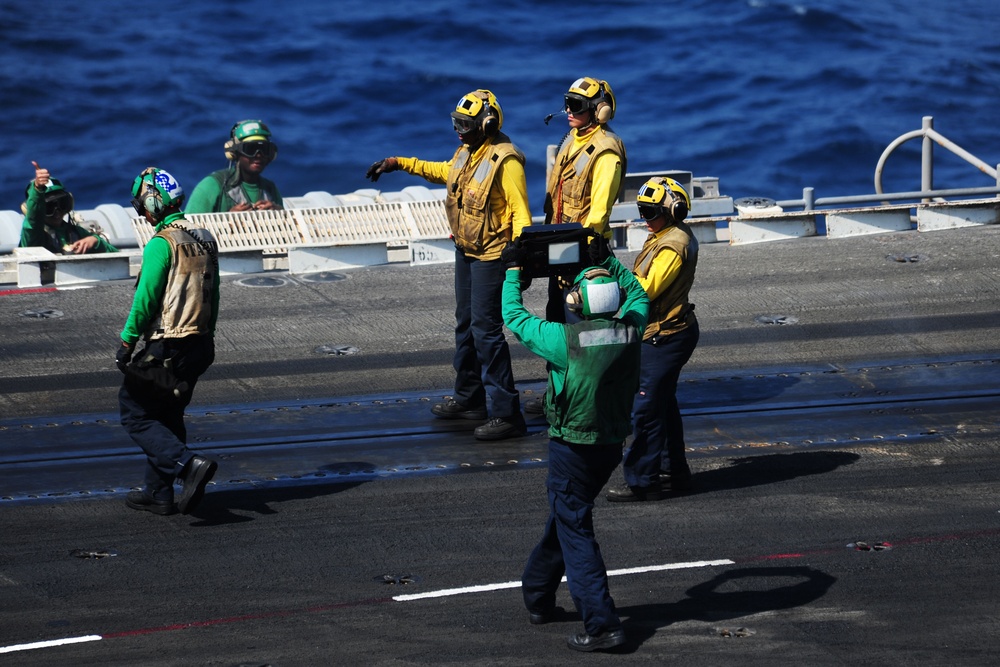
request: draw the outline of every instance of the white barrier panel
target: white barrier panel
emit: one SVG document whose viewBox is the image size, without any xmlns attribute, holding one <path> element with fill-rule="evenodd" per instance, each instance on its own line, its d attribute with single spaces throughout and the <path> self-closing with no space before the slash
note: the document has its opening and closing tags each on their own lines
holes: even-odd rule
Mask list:
<svg viewBox="0 0 1000 667">
<path fill-rule="evenodd" d="M 825 219 L 828 238 L 842 238 L 861 235 L 867 235 L 899 231 L 909 231 L 912 227 L 909 207 L 905 208 L 867 209 L 859 209 L 855 211 L 839 211 L 835 213 L 827 213 Z"/>
<path fill-rule="evenodd" d="M 56 285 L 72 285 L 111 280 L 130 279 L 130 257 L 138 253 L 134 251 L 122 251 L 115 253 L 102 253 L 91 255 L 68 255 L 59 257 L 54 265 L 54 281 Z"/>
<path fill-rule="evenodd" d="M 951 204 L 932 204 L 922 205 L 917 208 L 917 227 L 919 231 L 931 231 L 1000 223 L 1000 200 L 993 199 L 973 203 L 967 202 L 958 202 Z"/>
<path fill-rule="evenodd" d="M 428 239 L 424 240 L 414 240 L 409 243 L 410 266 L 450 263 L 454 263 L 455 257 L 455 244 L 449 239 Z"/>
<path fill-rule="evenodd" d="M 735 218 L 730 220 L 729 227 L 731 245 L 745 244 L 797 238 L 816 235 L 815 215 L 805 215 L 785 214 L 780 216 L 753 218 Z"/>
<path fill-rule="evenodd" d="M 305 245 L 289 246 L 287 255 L 288 259 L 288 270 L 290 274 L 302 274 L 384 264 L 388 263 L 388 250 L 385 243 L 342 245 L 337 246 L 321 245 Z"/>
</svg>

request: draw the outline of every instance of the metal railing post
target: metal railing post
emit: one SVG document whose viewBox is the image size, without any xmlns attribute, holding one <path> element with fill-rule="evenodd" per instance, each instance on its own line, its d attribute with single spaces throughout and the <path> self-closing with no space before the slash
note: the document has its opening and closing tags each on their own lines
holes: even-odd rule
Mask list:
<svg viewBox="0 0 1000 667">
<path fill-rule="evenodd" d="M 813 187 L 803 187 L 803 194 L 804 210 L 809 211 L 813 210 L 815 206 L 815 195 Z"/>
<path fill-rule="evenodd" d="M 928 131 L 933 129 L 933 116 L 924 116 L 922 120 L 922 129 L 923 133 L 922 148 L 921 187 L 923 191 L 928 192 L 933 190 L 933 147 L 934 143 Z M 928 198 L 923 201 L 929 201 Z"/>
</svg>

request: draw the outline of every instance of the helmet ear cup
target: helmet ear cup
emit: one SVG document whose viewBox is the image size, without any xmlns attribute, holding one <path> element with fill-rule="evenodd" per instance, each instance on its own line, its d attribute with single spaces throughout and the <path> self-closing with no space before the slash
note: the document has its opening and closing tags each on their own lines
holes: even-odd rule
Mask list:
<svg viewBox="0 0 1000 667">
<path fill-rule="evenodd" d="M 225 157 L 231 162 L 236 161 L 237 157 L 236 150 L 236 143 L 234 139 L 230 138 L 229 140 L 225 142 L 224 147 Z"/>
<path fill-rule="evenodd" d="M 669 211 L 675 223 L 676 222 L 682 222 L 687 216 L 689 211 L 687 204 L 683 198 L 679 196 L 673 195 L 672 201 L 669 207 Z"/>
<path fill-rule="evenodd" d="M 482 126 L 484 134 L 488 137 L 494 137 L 499 130 L 499 120 L 490 106 L 490 109 L 483 121 Z"/>
<path fill-rule="evenodd" d="M 567 294 L 565 300 L 568 309 L 574 312 L 578 312 L 582 310 L 583 306 L 583 299 L 579 284 L 576 284 Z"/>
<path fill-rule="evenodd" d="M 613 118 L 615 113 L 615 101 L 609 85 L 606 81 L 600 79 L 598 94 L 594 110 L 595 120 L 600 124 L 605 124 Z"/>
<path fill-rule="evenodd" d="M 494 137 L 499 131 L 502 124 L 502 111 L 495 96 L 491 91 L 484 89 L 480 89 L 476 91 L 483 104 L 483 110 L 484 116 L 481 127 L 486 137 Z"/>
<path fill-rule="evenodd" d="M 163 209 L 161 200 L 155 193 L 147 191 L 147 193 L 143 198 L 143 204 L 147 212 L 155 218 L 158 218 Z"/>
<path fill-rule="evenodd" d="M 611 119 L 613 111 L 611 105 L 602 99 L 596 106 L 595 111 L 595 115 L 596 119 L 599 124 L 606 124 Z"/>
</svg>

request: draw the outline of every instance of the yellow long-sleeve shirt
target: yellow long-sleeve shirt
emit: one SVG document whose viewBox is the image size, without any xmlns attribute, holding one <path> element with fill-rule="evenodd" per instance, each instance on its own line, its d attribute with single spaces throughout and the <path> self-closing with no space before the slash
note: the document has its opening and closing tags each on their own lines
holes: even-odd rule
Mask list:
<svg viewBox="0 0 1000 667">
<path fill-rule="evenodd" d="M 645 290 L 650 301 L 655 301 L 674 281 L 680 272 L 682 265 L 681 257 L 675 252 L 667 247 L 657 253 L 652 260 L 650 270 L 645 278 L 636 276 Z M 665 228 L 655 235 L 658 237 L 666 233 L 668 228 Z"/>
<path fill-rule="evenodd" d="M 490 210 L 493 217 L 501 223 L 501 233 L 511 230 L 510 240 L 519 236 L 524 227 L 531 224 L 531 217 L 527 193 L 526 178 L 523 166 L 517 159 L 505 158 L 498 167 L 497 177 L 490 192 L 489 201 Z M 425 161 L 415 157 L 396 157 L 399 168 L 408 173 L 419 176 L 432 183 L 445 184 L 454 159 L 442 162 Z M 470 162 L 474 165 L 478 163 L 488 151 L 489 143 L 485 143 L 470 155 Z M 490 260 L 500 257 L 498 251 L 482 258 Z"/>
</svg>

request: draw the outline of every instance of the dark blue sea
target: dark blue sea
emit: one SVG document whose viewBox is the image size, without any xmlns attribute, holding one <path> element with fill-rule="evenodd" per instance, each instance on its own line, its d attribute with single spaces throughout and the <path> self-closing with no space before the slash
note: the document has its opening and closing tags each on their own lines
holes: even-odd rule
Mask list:
<svg viewBox="0 0 1000 667">
<path fill-rule="evenodd" d="M 317 190 L 340 194 L 370 186 L 363 175 L 370 162 L 390 154 L 448 160 L 457 142 L 448 117 L 461 95 L 480 86 L 494 90 L 505 112 L 504 129 L 525 152 L 533 214 L 542 212 L 545 145 L 558 142 L 567 128 L 564 115 L 545 125 L 542 118 L 562 107 L 562 95 L 574 79 L 585 74 L 610 81 L 619 105 L 612 127 L 626 141 L 630 172 L 677 168 L 719 178 L 724 195 L 798 198 L 804 186 L 814 186 L 819 197 L 873 192 L 873 176 L 880 153 L 896 136 L 920 128 L 922 116 L 933 116 L 936 129 L 990 164 L 1000 163 L 1000 13 L 994 0 L 690 0 L 683 2 L 520 0 L 480 3 L 467 1 L 241 0 L 141 3 L 123 0 L 25 2 L 0 0 L 0 109 L 6 146 L 0 154 L 0 209 L 18 209 L 35 160 L 65 182 L 82 210 L 107 202 L 127 205 L 132 178 L 148 164 L 169 170 L 189 192 L 206 173 L 227 165 L 221 148 L 234 121 L 258 117 L 270 125 L 281 151 L 267 172 L 287 197 Z M 995 181 L 942 149 L 936 149 L 936 187 L 989 186 Z M 889 160 L 884 181 L 887 190 L 919 190 L 919 140 Z M 377 186 L 389 191 L 423 183 L 406 174 L 389 174 Z"/>
</svg>

